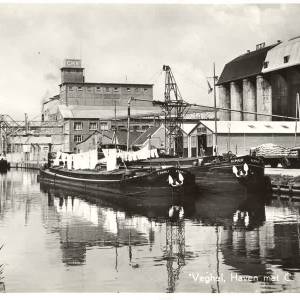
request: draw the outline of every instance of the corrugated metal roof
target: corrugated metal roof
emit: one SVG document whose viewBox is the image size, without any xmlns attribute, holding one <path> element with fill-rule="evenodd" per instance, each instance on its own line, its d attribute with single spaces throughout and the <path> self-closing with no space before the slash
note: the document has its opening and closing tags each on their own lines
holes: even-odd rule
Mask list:
<svg viewBox="0 0 300 300">
<path fill-rule="evenodd" d="M 127 144 L 127 131 L 118 131 L 116 132 L 117 140 L 118 144 L 125 145 Z M 132 131 L 134 132 L 130 132 L 129 139 L 129 145 L 132 145 L 136 139 L 140 136 L 141 133 L 140 132 Z"/>
<path fill-rule="evenodd" d="M 74 106 L 58 105 L 60 113 L 64 119 L 111 119 L 115 117 L 114 106 Z M 160 107 L 131 107 L 131 117 L 140 117 L 150 115 L 161 115 L 162 111 Z M 117 106 L 116 113 L 116 118 L 127 118 L 127 106 Z"/>
<path fill-rule="evenodd" d="M 265 73 L 293 66 L 298 65 L 300 64 L 300 37 L 281 43 L 269 51 L 268 52 L 265 61 L 268 65 L 266 68 L 263 68 L 262 72 Z M 284 63 L 284 57 L 288 57 L 288 61 Z"/>
<path fill-rule="evenodd" d="M 221 134 L 225 134 L 230 132 L 232 134 L 236 133 L 237 134 L 241 133 L 252 134 L 258 134 L 262 133 L 269 134 L 293 134 L 295 131 L 295 122 L 281 121 L 217 121 L 217 132 Z M 214 121 L 201 121 L 202 124 L 207 127 L 210 131 L 215 132 L 215 126 Z M 297 133 L 300 133 L 300 124 L 298 124 L 297 129 Z"/>
<path fill-rule="evenodd" d="M 274 44 L 242 55 L 238 57 L 226 64 L 221 74 L 217 84 L 218 85 L 245 78 L 257 75 L 261 73 L 266 56 L 268 51 L 278 44 Z"/>
<path fill-rule="evenodd" d="M 153 127 L 148 128 L 145 132 L 140 135 L 134 142 L 135 145 L 142 145 L 148 140 L 149 136 L 151 136 L 161 127 L 157 126 L 153 126 Z"/>
</svg>

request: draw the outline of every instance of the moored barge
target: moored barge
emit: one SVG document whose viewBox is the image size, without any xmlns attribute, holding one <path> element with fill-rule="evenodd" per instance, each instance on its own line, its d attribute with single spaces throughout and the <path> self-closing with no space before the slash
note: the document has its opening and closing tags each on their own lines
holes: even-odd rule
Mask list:
<svg viewBox="0 0 300 300">
<path fill-rule="evenodd" d="M 54 186 L 61 187 L 66 187 L 87 192 L 92 191 L 98 191 L 102 193 L 117 196 L 128 198 L 143 199 L 143 201 L 150 199 L 158 202 L 171 199 L 176 198 L 195 192 L 196 187 L 195 182 L 195 177 L 189 171 L 173 167 L 155 170 L 120 170 L 118 169 L 111 171 L 81 170 L 70 170 L 60 167 L 52 167 L 40 170 L 39 181 L 43 183 L 47 183 Z"/>
<path fill-rule="evenodd" d="M 176 165 L 192 173 L 195 177 L 196 184 L 203 190 L 207 190 L 213 192 L 229 192 L 234 193 L 238 192 L 254 194 L 259 193 L 268 193 L 271 187 L 269 179 L 264 173 L 264 165 L 263 160 L 258 157 L 248 155 L 237 157 L 233 156 L 229 157 L 217 156 L 205 157 L 197 159 L 185 158 L 159 158 L 140 161 L 130 163 L 132 167 L 151 168 Z"/>
</svg>

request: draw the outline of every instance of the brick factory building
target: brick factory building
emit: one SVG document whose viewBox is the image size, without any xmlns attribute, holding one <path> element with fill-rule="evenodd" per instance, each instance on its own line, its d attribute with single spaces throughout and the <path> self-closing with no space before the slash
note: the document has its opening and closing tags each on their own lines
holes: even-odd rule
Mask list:
<svg viewBox="0 0 300 300">
<path fill-rule="evenodd" d="M 300 36 L 284 42 L 279 41 L 271 46 L 265 46 L 265 43 L 257 45 L 255 51 L 250 51 L 234 59 L 225 65 L 217 84 L 219 88 L 219 107 L 228 109 L 253 112 L 257 114 L 249 114 L 240 112 L 220 111 L 219 116 L 219 120 L 246 121 L 284 121 L 285 119 L 270 115 L 278 115 L 282 116 L 295 117 L 296 111 L 296 94 L 300 92 Z M 266 115 L 258 115 L 258 113 L 264 114 Z"/>
</svg>

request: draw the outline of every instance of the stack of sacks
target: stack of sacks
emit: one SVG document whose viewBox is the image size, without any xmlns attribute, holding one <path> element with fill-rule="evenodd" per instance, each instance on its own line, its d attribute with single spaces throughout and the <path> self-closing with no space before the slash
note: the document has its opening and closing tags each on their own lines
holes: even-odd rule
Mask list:
<svg viewBox="0 0 300 300">
<path fill-rule="evenodd" d="M 254 150 L 256 150 L 256 154 L 257 156 L 270 157 L 278 157 L 285 156 L 289 154 L 289 149 L 286 148 L 281 146 L 270 143 L 266 143 L 259 146 Z"/>
</svg>

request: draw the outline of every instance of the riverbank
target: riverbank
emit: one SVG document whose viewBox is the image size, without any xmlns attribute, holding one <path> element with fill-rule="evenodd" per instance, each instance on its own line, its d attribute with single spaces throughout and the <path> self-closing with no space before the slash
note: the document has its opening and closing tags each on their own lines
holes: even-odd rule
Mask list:
<svg viewBox="0 0 300 300">
<path fill-rule="evenodd" d="M 9 167 L 17 169 L 19 168 L 24 169 L 40 169 L 41 166 L 45 164 L 45 162 L 29 161 L 25 161 L 23 162 L 11 162 Z"/>
</svg>

